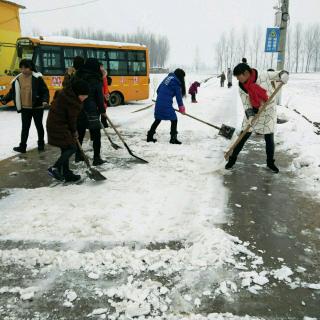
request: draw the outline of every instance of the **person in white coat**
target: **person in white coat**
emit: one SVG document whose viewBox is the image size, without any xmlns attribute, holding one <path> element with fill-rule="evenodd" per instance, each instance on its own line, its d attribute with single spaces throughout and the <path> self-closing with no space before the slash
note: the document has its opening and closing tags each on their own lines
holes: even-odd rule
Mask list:
<svg viewBox="0 0 320 320">
<path fill-rule="evenodd" d="M 258 111 L 262 103 L 266 102 L 273 92 L 274 88 L 272 84 L 273 81 L 287 83 L 289 74 L 286 70 L 269 72 L 268 71 L 258 72 L 256 69 L 250 68 L 249 64 L 241 63 L 234 68 L 233 73 L 239 82 L 239 90 L 245 113 L 245 115 L 242 126 L 242 131 L 250 123 Z M 254 126 L 253 131 L 259 134 L 263 134 L 266 142 L 267 167 L 271 169 L 274 173 L 278 173 L 279 170 L 275 164 L 274 155 L 275 150 L 274 139 L 274 133 L 277 120 L 276 105 L 275 99 L 270 102 L 264 111 L 260 115 Z M 232 154 L 229 158 L 228 162 L 225 167 L 227 169 L 231 169 L 236 162 L 237 158 L 245 143 L 252 133 L 253 132 L 248 132 L 234 149 Z"/>
</svg>

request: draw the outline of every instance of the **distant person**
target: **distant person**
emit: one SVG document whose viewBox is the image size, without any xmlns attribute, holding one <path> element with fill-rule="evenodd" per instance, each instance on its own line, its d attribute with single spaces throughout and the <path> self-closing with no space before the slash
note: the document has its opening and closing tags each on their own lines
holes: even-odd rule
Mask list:
<svg viewBox="0 0 320 320">
<path fill-rule="evenodd" d="M 242 63 L 243 63 L 247 64 L 247 60 L 244 56 L 242 59 Z"/>
<path fill-rule="evenodd" d="M 73 66 L 72 66 L 68 68 L 66 74 L 65 72 L 64 78 L 62 84 L 63 88 L 64 88 L 69 85 L 77 70 L 78 70 L 82 67 L 83 67 L 85 61 L 83 57 L 79 56 L 75 56 L 73 60 Z"/>
<path fill-rule="evenodd" d="M 53 166 L 48 169 L 49 175 L 60 181 L 64 180 L 67 182 L 80 180 L 81 176 L 73 173 L 69 166 L 69 159 L 77 150 L 77 146 L 76 139 L 78 138 L 77 125 L 77 119 L 82 107 L 82 102 L 88 97 L 89 91 L 89 86 L 87 82 L 83 80 L 74 80 L 66 87 L 56 93 L 50 109 L 47 120 L 47 125 L 48 143 L 52 145 L 60 148 L 61 152 L 60 156 Z"/>
<path fill-rule="evenodd" d="M 233 75 L 231 69 L 229 68 L 228 67 L 227 74 L 228 88 L 231 88 L 232 86 L 232 79 Z"/>
<path fill-rule="evenodd" d="M 157 90 L 157 97 L 155 107 L 155 111 L 154 115 L 155 119 L 147 135 L 147 142 L 156 142 L 157 140 L 153 137 L 159 124 L 160 124 L 162 120 L 171 120 L 171 129 L 170 136 L 171 134 L 170 144 L 182 144 L 177 138 L 177 118 L 176 113 L 173 107 L 173 99 L 175 96 L 178 106 L 179 110 L 182 114 L 185 113 L 185 106 L 184 108 L 182 97 L 186 95 L 185 78 L 185 72 L 181 69 L 177 68 L 173 73 L 169 73 L 167 77 L 162 81 Z"/>
<path fill-rule="evenodd" d="M 37 73 L 34 63 L 28 59 L 22 59 L 19 64 L 20 72 L 14 79 L 12 83 L 12 86 L 8 94 L 2 98 L 1 103 L 6 104 L 13 100 L 17 109 L 18 113 L 21 113 L 22 126 L 20 143 L 18 147 L 13 148 L 14 151 L 22 153 L 26 153 L 27 144 L 32 118 L 33 118 L 37 131 L 38 137 L 38 151 L 44 151 L 44 136 L 43 119 L 44 107 L 48 105 L 49 99 L 49 91 L 46 84 L 43 79 L 41 73 Z"/>
<path fill-rule="evenodd" d="M 80 144 L 82 144 L 87 128 L 89 129 L 90 134 L 90 138 L 93 143 L 93 147 L 94 155 L 92 164 L 95 166 L 102 164 L 106 162 L 101 158 L 101 124 L 100 117 L 106 117 L 106 112 L 104 104 L 103 87 L 103 80 L 99 61 L 95 58 L 88 58 L 85 63 L 74 75 L 74 79 L 81 79 L 87 81 L 89 85 L 89 93 L 88 97 L 83 104 L 83 108 L 78 118 L 78 131 Z M 83 160 L 80 150 L 77 150 L 75 161 L 78 162 Z"/>
<path fill-rule="evenodd" d="M 240 63 L 234 68 L 233 73 L 239 82 L 239 87 L 240 95 L 245 111 L 245 115 L 242 126 L 242 130 L 247 127 L 258 112 L 262 104 L 268 100 L 274 90 L 271 84 L 271 81 L 275 81 L 287 83 L 288 79 L 288 71 L 266 72 L 268 71 L 260 72 L 244 63 Z M 270 169 L 275 173 L 279 173 L 279 170 L 275 164 L 274 154 L 275 150 L 274 137 L 274 132 L 277 120 L 276 109 L 276 103 L 274 99 L 263 112 L 262 111 L 253 129 L 256 133 L 265 135 L 264 136 L 266 144 L 267 166 Z M 227 169 L 231 169 L 236 162 L 237 158 L 245 143 L 253 132 L 247 132 L 237 146 L 236 146 L 225 167 Z"/>
<path fill-rule="evenodd" d="M 191 102 L 193 103 L 197 103 L 196 96 L 196 95 L 198 92 L 198 87 L 200 87 L 200 83 L 196 81 L 194 82 L 193 82 L 188 91 L 188 92 L 191 96 Z"/>
<path fill-rule="evenodd" d="M 216 77 L 219 78 L 220 78 L 220 87 L 224 87 L 224 83 L 226 79 L 226 77 L 224 71 L 222 71 L 222 73 L 218 76 Z"/>
</svg>

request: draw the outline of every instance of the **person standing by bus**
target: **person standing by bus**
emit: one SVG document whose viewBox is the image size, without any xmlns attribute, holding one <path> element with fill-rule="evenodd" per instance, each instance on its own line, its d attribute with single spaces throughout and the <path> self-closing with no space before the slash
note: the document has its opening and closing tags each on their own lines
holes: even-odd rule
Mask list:
<svg viewBox="0 0 320 320">
<path fill-rule="evenodd" d="M 82 144 L 87 128 L 89 129 L 91 141 L 93 142 L 93 148 L 94 152 L 93 163 L 94 166 L 100 165 L 105 162 L 101 157 L 100 153 L 101 151 L 101 124 L 100 117 L 106 117 L 106 111 L 104 106 L 103 87 L 102 73 L 101 73 L 99 61 L 95 58 L 88 58 L 83 67 L 78 70 L 74 76 L 74 80 L 79 79 L 85 80 L 89 85 L 89 94 L 83 105 L 83 109 L 78 118 L 78 131 L 80 144 Z M 78 149 L 75 157 L 76 162 L 84 160 L 83 159 L 79 150 Z"/>
<path fill-rule="evenodd" d="M 77 149 L 76 139 L 78 138 L 77 125 L 77 119 L 82 107 L 82 102 L 88 97 L 89 91 L 89 86 L 87 82 L 83 80 L 74 80 L 66 87 L 56 93 L 50 109 L 47 120 L 47 125 L 48 143 L 61 149 L 61 155 L 52 167 L 48 168 L 49 175 L 60 181 L 66 180 L 66 182 L 77 181 L 82 177 L 73 173 L 69 166 L 69 158 L 75 153 Z"/>
<path fill-rule="evenodd" d="M 175 96 L 178 105 L 179 111 L 183 114 L 185 113 L 185 109 L 182 98 L 186 95 L 185 78 L 185 72 L 181 69 L 177 68 L 173 73 L 169 73 L 167 77 L 162 81 L 157 90 L 157 97 L 155 107 L 155 120 L 147 134 L 147 142 L 155 142 L 157 141 L 153 136 L 155 133 L 158 126 L 162 120 L 171 120 L 170 144 L 182 144 L 177 138 L 177 118 L 176 113 L 173 107 L 173 99 Z"/>
<path fill-rule="evenodd" d="M 22 153 L 26 153 L 27 144 L 32 118 L 33 118 L 37 131 L 38 137 L 38 151 L 44 151 L 44 130 L 42 121 L 43 121 L 44 106 L 47 106 L 49 101 L 49 91 L 46 84 L 43 79 L 41 73 L 37 73 L 34 63 L 28 59 L 22 59 L 19 64 L 19 66 L 21 73 L 14 78 L 12 82 L 12 86 L 8 94 L 2 98 L 1 103 L 6 104 L 13 100 L 18 112 L 21 113 L 22 127 L 21 134 L 21 138 L 19 146 L 13 148 L 14 151 Z"/>
<path fill-rule="evenodd" d="M 103 88 L 104 104 L 105 110 L 107 109 L 108 105 L 109 96 L 110 96 L 108 85 L 107 70 L 106 71 L 102 63 L 100 63 L 100 69 L 102 74 L 103 84 Z M 102 116 L 101 119 L 101 121 L 104 127 L 107 128 L 108 126 L 108 124 L 106 118 Z"/>
</svg>

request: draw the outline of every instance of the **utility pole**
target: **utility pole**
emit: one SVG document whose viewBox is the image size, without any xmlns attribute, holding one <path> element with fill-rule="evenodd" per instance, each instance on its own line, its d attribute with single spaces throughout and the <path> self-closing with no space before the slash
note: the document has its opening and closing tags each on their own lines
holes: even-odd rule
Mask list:
<svg viewBox="0 0 320 320">
<path fill-rule="evenodd" d="M 278 54 L 277 65 L 277 70 L 282 70 L 284 69 L 285 57 L 286 44 L 287 28 L 288 21 L 290 17 L 289 14 L 289 0 L 281 0 L 281 11 L 282 15 L 281 16 L 280 33 L 280 37 Z"/>
<path fill-rule="evenodd" d="M 281 15 L 280 32 L 280 36 L 278 53 L 277 64 L 277 70 L 282 70 L 284 69 L 285 59 L 286 41 L 288 20 L 290 19 L 289 12 L 289 0 L 281 0 Z M 280 92 L 277 99 L 277 103 L 281 105 L 281 92 Z"/>
</svg>

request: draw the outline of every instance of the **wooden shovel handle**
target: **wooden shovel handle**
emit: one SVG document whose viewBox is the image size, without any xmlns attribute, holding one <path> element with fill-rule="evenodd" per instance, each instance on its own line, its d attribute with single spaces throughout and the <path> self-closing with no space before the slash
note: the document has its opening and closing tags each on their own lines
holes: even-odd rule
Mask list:
<svg viewBox="0 0 320 320">
<path fill-rule="evenodd" d="M 272 94 L 264 104 L 260 107 L 258 112 L 254 117 L 252 120 L 251 124 L 248 124 L 247 126 L 238 137 L 235 142 L 231 145 L 227 152 L 226 151 L 224 157 L 227 161 L 228 160 L 234 149 L 242 139 L 249 130 L 254 126 L 260 115 L 266 108 L 268 105 L 274 98 L 278 92 L 279 92 L 283 85 L 283 83 L 281 83 L 274 91 Z"/>
</svg>

